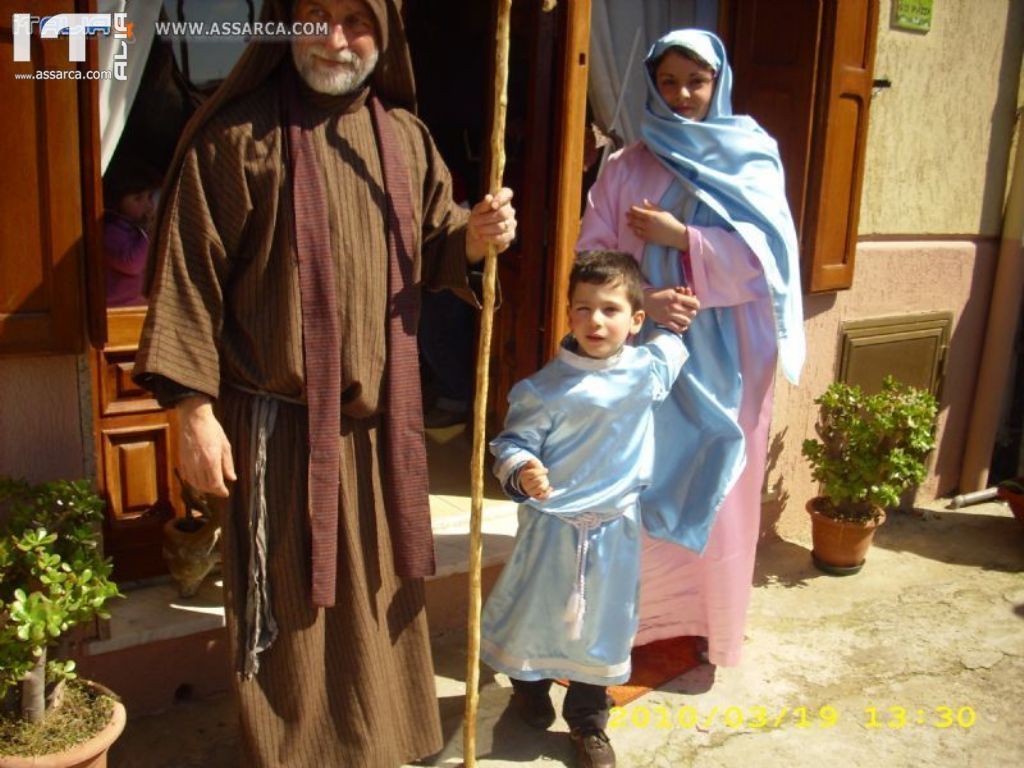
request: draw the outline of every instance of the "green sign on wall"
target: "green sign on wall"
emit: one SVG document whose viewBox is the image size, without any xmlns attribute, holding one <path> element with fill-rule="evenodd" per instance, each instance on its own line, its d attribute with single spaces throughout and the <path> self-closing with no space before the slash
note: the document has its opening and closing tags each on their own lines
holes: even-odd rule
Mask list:
<svg viewBox="0 0 1024 768">
<path fill-rule="evenodd" d="M 893 0 L 892 13 L 892 27 L 925 32 L 930 30 L 932 15 L 932 0 Z"/>
</svg>

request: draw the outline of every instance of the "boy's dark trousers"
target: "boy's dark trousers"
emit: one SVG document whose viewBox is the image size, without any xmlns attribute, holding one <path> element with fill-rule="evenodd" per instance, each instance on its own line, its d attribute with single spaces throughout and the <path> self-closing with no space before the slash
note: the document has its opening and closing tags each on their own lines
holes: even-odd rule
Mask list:
<svg viewBox="0 0 1024 768">
<path fill-rule="evenodd" d="M 593 730 L 605 730 L 609 717 L 609 710 L 613 703 L 612 699 L 608 696 L 606 687 L 574 681 L 570 681 L 562 710 L 562 716 L 572 730 L 588 731 Z M 537 681 L 525 681 L 510 677 L 514 691 L 532 697 L 547 697 L 553 680 L 548 679 Z"/>
</svg>

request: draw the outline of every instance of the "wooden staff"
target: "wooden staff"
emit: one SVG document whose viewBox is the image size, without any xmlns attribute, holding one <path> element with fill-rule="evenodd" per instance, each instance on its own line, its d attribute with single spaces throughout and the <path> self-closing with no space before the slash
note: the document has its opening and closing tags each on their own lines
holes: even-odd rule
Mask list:
<svg viewBox="0 0 1024 768">
<path fill-rule="evenodd" d="M 496 250 L 490 245 L 485 260 L 483 283 L 483 305 L 477 353 L 473 443 L 471 465 L 471 501 L 466 698 L 464 725 L 464 765 L 468 768 L 476 767 L 476 724 L 478 704 L 481 600 L 482 520 L 486 415 L 488 397 L 489 365 L 495 296 Z M 507 104 L 508 60 L 511 0 L 498 0 L 496 32 L 493 118 L 490 143 L 491 159 L 488 189 L 493 196 L 501 189 L 505 162 L 504 141 Z"/>
</svg>

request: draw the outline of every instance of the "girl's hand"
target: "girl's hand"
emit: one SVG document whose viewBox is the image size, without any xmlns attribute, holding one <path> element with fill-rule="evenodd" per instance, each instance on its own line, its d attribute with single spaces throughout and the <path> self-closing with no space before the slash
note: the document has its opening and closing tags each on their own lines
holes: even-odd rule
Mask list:
<svg viewBox="0 0 1024 768">
<path fill-rule="evenodd" d="M 548 470 L 538 459 L 529 459 L 519 471 L 518 482 L 522 491 L 533 499 L 542 500 L 549 497 L 552 490 L 548 480 Z"/>
<path fill-rule="evenodd" d="M 641 205 L 633 205 L 626 213 L 627 224 L 634 234 L 643 241 L 674 248 L 684 252 L 689 250 L 688 228 L 672 214 L 645 198 Z"/>
<path fill-rule="evenodd" d="M 647 289 L 644 293 L 644 308 L 648 317 L 654 322 L 664 326 L 676 333 L 682 333 L 686 331 L 699 310 L 701 304 L 689 287 L 678 286 L 660 289 Z"/>
</svg>

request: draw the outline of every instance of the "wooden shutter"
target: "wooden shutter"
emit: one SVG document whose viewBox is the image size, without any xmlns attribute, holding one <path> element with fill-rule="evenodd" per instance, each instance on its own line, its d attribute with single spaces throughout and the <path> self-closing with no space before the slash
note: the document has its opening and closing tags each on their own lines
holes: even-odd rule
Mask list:
<svg viewBox="0 0 1024 768">
<path fill-rule="evenodd" d="M 800 238 L 805 292 L 818 292 L 849 288 L 852 283 L 878 15 L 878 0 L 733 0 L 724 6 L 725 33 L 733 51 L 735 112 L 752 114 L 778 141 L 787 176 L 787 193 Z"/>
<path fill-rule="evenodd" d="M 5 147 L 0 205 L 0 353 L 17 354 L 79 353 L 85 345 L 82 299 L 82 277 L 84 253 L 79 131 L 79 88 L 75 80 L 19 80 L 15 76 L 40 69 L 59 70 L 75 69 L 68 61 L 68 43 L 66 37 L 44 43 L 35 34 L 32 39 L 32 62 L 13 62 L 12 16 L 9 12 L 0 17 L 0 103 L 4 103 L 7 119 L 0 121 L 0 146 Z M 25 4 L 25 11 L 44 16 L 76 11 L 75 4 L 69 1 Z"/>
<path fill-rule="evenodd" d="M 806 291 L 818 292 L 850 288 L 853 282 L 855 254 L 878 18 L 878 0 L 840 0 L 829 5 L 823 32 L 823 49 L 828 55 L 819 73 L 823 91 L 817 105 L 811 163 L 815 171 L 810 178 L 802 231 L 802 256 Z"/>
</svg>

